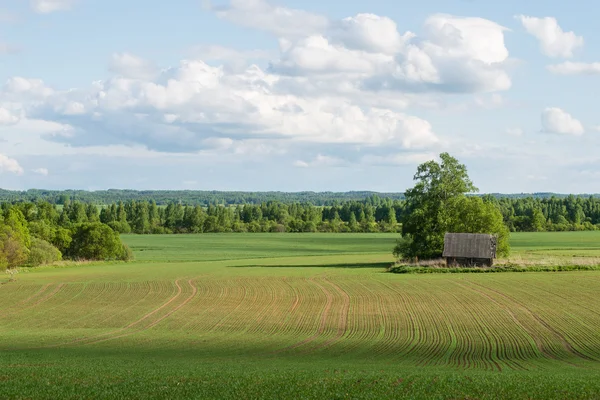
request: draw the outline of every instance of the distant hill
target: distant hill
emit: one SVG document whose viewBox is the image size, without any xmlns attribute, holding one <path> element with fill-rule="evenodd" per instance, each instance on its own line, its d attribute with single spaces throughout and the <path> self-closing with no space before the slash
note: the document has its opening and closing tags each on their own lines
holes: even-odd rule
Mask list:
<svg viewBox="0 0 600 400">
<path fill-rule="evenodd" d="M 386 198 L 394 200 L 404 200 L 404 194 L 366 191 L 332 192 L 315 192 L 311 191 L 295 192 L 281 192 L 277 191 L 263 192 L 221 191 L 169 190 L 130 190 L 112 189 L 100 191 L 70 190 L 54 190 L 32 189 L 25 191 L 13 191 L 0 189 L 0 202 L 11 202 L 45 200 L 55 204 L 62 204 L 67 199 L 89 203 L 108 204 L 115 202 L 132 200 L 139 201 L 154 201 L 159 205 L 175 202 L 192 205 L 199 204 L 203 205 L 218 204 L 228 205 L 235 204 L 259 204 L 263 202 L 274 201 L 286 203 L 308 203 L 319 206 L 324 206 L 346 201 L 361 201 L 371 198 L 376 202 L 378 198 Z M 569 194 L 544 193 L 524 193 L 512 194 L 492 193 L 488 195 L 499 198 L 524 198 L 528 197 L 541 198 L 549 198 L 553 196 L 559 198 L 569 197 Z M 600 197 L 600 194 L 578 194 L 577 197 Z"/>
</svg>

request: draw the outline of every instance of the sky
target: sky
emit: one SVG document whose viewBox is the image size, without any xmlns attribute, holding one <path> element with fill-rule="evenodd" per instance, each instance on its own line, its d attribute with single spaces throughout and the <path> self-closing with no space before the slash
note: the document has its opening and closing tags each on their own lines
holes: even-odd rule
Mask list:
<svg viewBox="0 0 600 400">
<path fill-rule="evenodd" d="M 180 0 L 173 2 L 150 0 L 0 0 L 0 189 L 161 189 L 275 191 L 336 191 L 365 190 L 401 192 L 414 185 L 416 167 L 446 151 L 466 165 L 474 184 L 484 193 L 600 193 L 600 117 L 595 97 L 600 91 L 600 36 L 595 16 L 600 14 L 600 2 L 581 0 L 574 2 L 543 1 L 423 0 L 416 2 L 372 0 L 367 1 L 265 0 Z"/>
</svg>

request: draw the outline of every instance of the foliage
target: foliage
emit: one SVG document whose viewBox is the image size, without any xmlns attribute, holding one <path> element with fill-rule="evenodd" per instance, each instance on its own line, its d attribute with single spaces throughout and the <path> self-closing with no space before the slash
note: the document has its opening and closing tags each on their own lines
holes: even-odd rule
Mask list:
<svg viewBox="0 0 600 400">
<path fill-rule="evenodd" d="M 488 233 L 498 235 L 498 254 L 503 257 L 509 253 L 508 232 L 499 209 L 492 202 L 485 202 L 480 198 L 465 195 L 478 190 L 469 178 L 466 167 L 447 153 L 440 154 L 441 163 L 429 161 L 420 165 L 414 177 L 417 184 L 406 192 L 406 209 L 402 223 L 402 238 L 394 249 L 394 254 L 398 257 L 428 259 L 439 258 L 442 254 L 444 243 L 444 237 L 447 232 L 468 233 Z"/>
<path fill-rule="evenodd" d="M 42 239 L 34 237 L 31 242 L 31 246 L 29 252 L 29 256 L 27 262 L 27 266 L 36 266 L 45 265 L 53 263 L 62 259 L 62 255 L 60 251 L 50 243 Z"/>
<path fill-rule="evenodd" d="M 3 217 L 0 221 L 0 270 L 12 269 L 24 264 L 29 256 L 29 248 L 31 244 L 31 240 L 26 220 L 20 210 L 12 208 L 4 208 Z"/>
<path fill-rule="evenodd" d="M 114 231 L 108 226 L 104 224 L 96 222 L 97 223 L 84 223 L 74 226 L 73 230 L 72 241 L 67 253 L 72 259 L 99 260 L 130 260 L 131 254 L 126 247 L 121 241 L 118 233 Z"/>
<path fill-rule="evenodd" d="M 434 267 L 422 266 L 400 265 L 396 265 L 388 269 L 389 272 L 401 274 L 421 274 L 466 273 L 490 273 L 513 272 L 556 272 L 579 271 L 600 271 L 600 265 L 557 265 L 535 266 L 537 265 L 528 266 L 512 265 L 488 267 Z"/>
</svg>

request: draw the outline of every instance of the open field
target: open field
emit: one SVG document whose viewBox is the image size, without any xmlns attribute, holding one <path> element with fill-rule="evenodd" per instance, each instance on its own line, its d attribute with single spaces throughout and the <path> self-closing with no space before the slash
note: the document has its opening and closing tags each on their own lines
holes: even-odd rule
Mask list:
<svg viewBox="0 0 600 400">
<path fill-rule="evenodd" d="M 397 235 L 347 234 L 233 234 L 213 235 L 125 236 L 137 256 L 135 263 L 58 268 L 43 268 L 19 274 L 17 281 L 0 285 L 0 398 L 400 398 L 599 398 L 600 392 L 600 272 L 573 272 L 520 274 L 396 275 L 383 272 L 392 259 L 390 252 Z M 517 234 L 513 236 L 514 257 L 527 259 L 551 255 L 565 260 L 581 254 L 600 258 L 600 232 L 542 234 Z"/>
</svg>

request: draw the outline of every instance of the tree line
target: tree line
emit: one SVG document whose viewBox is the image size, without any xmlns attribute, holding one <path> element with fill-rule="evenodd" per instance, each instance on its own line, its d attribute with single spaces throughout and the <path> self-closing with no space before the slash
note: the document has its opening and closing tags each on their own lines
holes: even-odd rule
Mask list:
<svg viewBox="0 0 600 400">
<path fill-rule="evenodd" d="M 54 190 L 32 189 L 24 191 L 15 191 L 0 189 L 0 202 L 31 202 L 46 201 L 50 203 L 59 205 L 75 201 L 105 205 L 119 202 L 138 201 L 156 202 L 159 206 L 171 203 L 180 203 L 184 205 L 199 205 L 205 207 L 212 205 L 226 205 L 224 206 L 251 204 L 260 204 L 273 201 L 287 204 L 294 203 L 307 203 L 317 206 L 331 206 L 350 201 L 368 201 L 372 198 L 381 198 L 395 200 L 405 200 L 405 193 L 384 193 L 368 191 L 333 192 L 258 192 L 224 191 L 170 190 L 133 190 L 113 189 L 97 191 L 73 190 Z M 499 199 L 549 199 L 553 197 L 559 199 L 567 198 L 569 195 L 542 192 L 529 194 L 520 193 L 516 194 L 505 194 L 495 193 L 487 195 Z M 595 198 L 600 198 L 599 194 L 593 195 L 578 195 L 574 197 L 587 198 L 591 196 Z"/>
<path fill-rule="evenodd" d="M 7 203 L 3 203 L 0 208 L 0 270 L 11 269 L 23 266 L 36 266 L 50 264 L 63 259 L 78 260 L 129 260 L 133 257 L 130 249 L 122 242 L 118 233 L 107 225 L 92 217 L 80 222 L 65 221 L 54 205 L 46 202 L 20 203 L 14 205 Z"/>
<path fill-rule="evenodd" d="M 121 201 L 104 206 L 67 200 L 64 205 L 56 205 L 45 201 L 29 202 L 3 203 L 4 208 L 10 205 L 21 212 L 26 220 L 34 225 L 31 231 L 38 232 L 37 221 L 42 220 L 53 226 L 68 229 L 76 225 L 86 223 L 103 223 L 118 233 L 154 234 L 177 233 L 269 232 L 362 232 L 366 233 L 387 232 L 401 232 L 402 222 L 411 211 L 409 203 L 405 200 L 396 200 L 373 195 L 361 201 L 347 201 L 331 206 L 315 206 L 309 203 L 285 203 L 273 201 L 263 203 L 228 206 L 217 206 L 183 205 L 177 201 L 161 207 L 154 201 Z M 467 196 L 471 202 L 479 201 L 485 205 L 492 205 L 500 211 L 504 223 L 509 231 L 564 231 L 600 229 L 600 199 L 592 197 L 585 198 L 573 196 L 562 198 L 499 198 L 487 195 L 482 197 Z"/>
<path fill-rule="evenodd" d="M 362 201 L 374 195 L 400 201 L 405 196 L 401 193 L 379 193 L 367 191 L 333 192 L 313 192 L 309 191 L 297 192 L 257 192 L 223 191 L 171 190 L 151 190 L 143 191 L 114 189 L 98 191 L 70 190 L 50 190 L 32 189 L 24 191 L 13 191 L 0 189 L 0 202 L 9 202 L 26 201 L 31 202 L 44 201 L 60 205 L 70 201 L 77 201 L 86 203 L 105 204 L 132 201 L 154 201 L 159 205 L 167 205 L 171 203 L 180 203 L 186 205 L 199 205 L 203 206 L 216 205 L 230 205 L 259 204 L 273 201 L 285 203 L 308 203 L 318 206 L 330 206 L 340 202 L 349 201 Z"/>
</svg>

